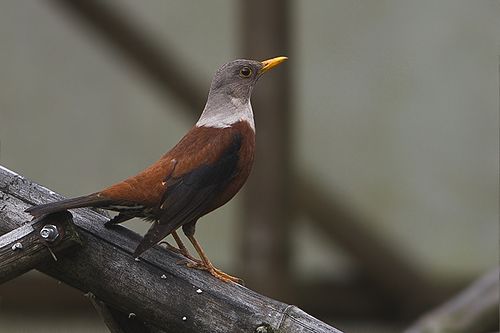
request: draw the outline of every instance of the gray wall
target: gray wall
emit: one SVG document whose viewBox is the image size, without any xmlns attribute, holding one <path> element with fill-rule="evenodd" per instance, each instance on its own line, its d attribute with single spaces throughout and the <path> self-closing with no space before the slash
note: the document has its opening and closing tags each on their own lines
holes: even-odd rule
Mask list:
<svg viewBox="0 0 500 333">
<path fill-rule="evenodd" d="M 295 155 L 297 168 L 308 170 L 371 221 L 370 228 L 400 246 L 402 252 L 431 274 L 442 278 L 476 274 L 498 263 L 498 66 L 500 46 L 499 1 L 295 1 L 293 36 L 295 52 L 289 64 L 295 71 Z M 169 149 L 191 125 L 179 114 L 186 111 L 173 99 L 160 93 L 139 73 L 97 39 L 48 1 L 1 1 L 0 6 L 0 163 L 70 197 L 94 191 L 139 171 Z M 142 27 L 184 59 L 186 73 L 199 79 L 201 85 L 207 87 L 216 67 L 227 60 L 245 55 L 238 52 L 239 11 L 233 1 L 128 1 L 112 1 L 125 8 L 141 23 Z M 202 220 L 198 233 L 213 261 L 230 271 L 236 259 L 234 239 L 238 225 L 238 199 Z M 297 230 L 298 273 L 310 275 L 331 273 L 350 266 L 336 250 L 332 261 L 332 246 L 305 221 Z M 147 225 L 135 222 L 133 228 L 144 230 Z M 259 110 L 255 110 L 258 132 Z"/>
</svg>

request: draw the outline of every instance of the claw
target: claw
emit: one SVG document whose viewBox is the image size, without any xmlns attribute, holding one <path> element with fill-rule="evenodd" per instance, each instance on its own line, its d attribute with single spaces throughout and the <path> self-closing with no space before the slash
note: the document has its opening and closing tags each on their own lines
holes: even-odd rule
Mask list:
<svg viewBox="0 0 500 333">
<path fill-rule="evenodd" d="M 228 274 L 213 266 L 208 266 L 203 263 L 204 262 L 198 261 L 200 262 L 189 262 L 185 265 L 189 268 L 192 268 L 207 271 L 213 276 L 224 282 L 233 282 L 242 285 L 244 285 L 244 281 L 241 279 L 237 277 L 232 276 Z"/>
<path fill-rule="evenodd" d="M 241 279 L 230 275 L 224 272 L 213 266 L 213 265 L 206 256 L 201 248 L 201 247 L 191 234 L 188 238 L 191 242 L 195 248 L 202 259 L 201 260 L 193 257 L 188 251 L 175 231 L 171 233 L 173 237 L 179 247 L 178 248 L 169 244 L 168 242 L 164 241 L 159 244 L 161 245 L 165 245 L 166 248 L 185 257 L 188 260 L 181 260 L 176 263 L 179 264 L 185 264 L 188 268 L 192 268 L 207 271 L 213 276 L 224 282 L 233 282 L 244 286 L 244 281 Z"/>
</svg>

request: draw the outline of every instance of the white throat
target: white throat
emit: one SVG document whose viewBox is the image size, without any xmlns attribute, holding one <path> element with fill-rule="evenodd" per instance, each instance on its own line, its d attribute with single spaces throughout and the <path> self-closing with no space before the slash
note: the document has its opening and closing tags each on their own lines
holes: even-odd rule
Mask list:
<svg viewBox="0 0 500 333">
<path fill-rule="evenodd" d="M 241 121 L 246 121 L 255 133 L 255 126 L 253 112 L 249 98 L 246 103 L 242 103 L 240 99 L 235 98 L 231 98 L 230 103 L 225 104 L 217 109 L 204 107 L 205 108 L 198 121 L 196 124 L 197 127 L 203 127 L 226 128 L 230 127 L 234 124 Z"/>
</svg>

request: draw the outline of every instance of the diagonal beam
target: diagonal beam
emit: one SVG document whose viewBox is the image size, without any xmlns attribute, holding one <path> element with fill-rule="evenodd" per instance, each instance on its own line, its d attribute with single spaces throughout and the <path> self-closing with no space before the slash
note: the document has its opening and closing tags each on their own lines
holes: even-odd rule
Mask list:
<svg viewBox="0 0 500 333">
<path fill-rule="evenodd" d="M 295 201 L 305 215 L 312 221 L 321 233 L 343 248 L 347 250 L 349 254 L 360 266 L 362 273 L 375 283 L 393 305 L 398 305 L 401 314 L 406 316 L 421 312 L 431 304 L 435 304 L 450 291 L 444 288 L 438 289 L 412 265 L 408 261 L 391 243 L 367 229 L 368 224 L 364 218 L 354 212 L 346 205 L 331 199 L 332 195 L 325 187 L 311 179 L 298 175 Z"/>
<path fill-rule="evenodd" d="M 108 44 L 112 50 L 117 52 L 142 72 L 159 87 L 162 93 L 169 92 L 190 110 L 196 111 L 190 116 L 197 117 L 198 111 L 203 108 L 206 95 L 206 91 L 200 88 L 195 80 L 188 77 L 182 69 L 186 66 L 175 53 L 173 49 L 166 46 L 160 48 L 158 42 L 142 32 L 138 25 L 134 26 L 133 21 L 124 11 L 116 9 L 106 1 L 90 0 L 49 0 L 54 4 L 63 9 L 74 18 L 79 20 L 87 27 L 94 31 L 95 35 Z"/>
<path fill-rule="evenodd" d="M 476 332 L 497 332 L 499 327 L 499 296 L 500 292 L 499 281 L 500 269 L 497 267 L 478 278 L 466 288 L 440 306 L 424 315 L 403 333 L 428 333 L 451 332 L 457 333 Z"/>
</svg>

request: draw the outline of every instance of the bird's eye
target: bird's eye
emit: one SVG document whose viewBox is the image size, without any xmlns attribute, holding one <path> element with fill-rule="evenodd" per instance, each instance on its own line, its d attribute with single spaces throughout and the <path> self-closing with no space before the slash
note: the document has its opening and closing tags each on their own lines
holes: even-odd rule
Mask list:
<svg viewBox="0 0 500 333">
<path fill-rule="evenodd" d="M 247 78 L 251 76 L 252 72 L 252 70 L 248 67 L 247 66 L 243 67 L 240 71 L 240 76 L 244 78 Z"/>
</svg>

